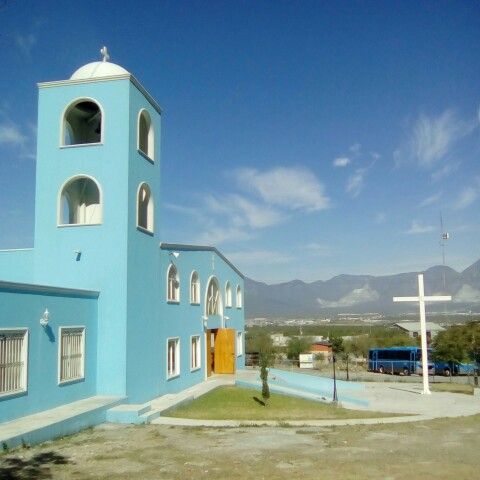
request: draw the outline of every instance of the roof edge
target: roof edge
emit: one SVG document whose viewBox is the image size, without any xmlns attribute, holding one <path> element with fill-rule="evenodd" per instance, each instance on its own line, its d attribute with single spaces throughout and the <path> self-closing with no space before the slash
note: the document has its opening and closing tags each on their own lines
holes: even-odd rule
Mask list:
<svg viewBox="0 0 480 480">
<path fill-rule="evenodd" d="M 160 106 L 153 97 L 142 85 L 132 73 L 126 73 L 128 74 L 123 74 L 101 77 L 97 77 L 82 79 L 70 79 L 53 81 L 41 82 L 37 83 L 38 88 L 49 88 L 64 85 L 72 85 L 90 83 L 94 83 L 127 79 L 141 91 L 155 110 L 160 114 L 162 114 L 162 110 Z"/>
<path fill-rule="evenodd" d="M 53 294 L 59 296 L 69 296 L 89 298 L 99 298 L 99 291 L 60 287 L 16 282 L 2 281 L 0 279 L 0 291 L 11 291 L 37 294 L 38 293 L 42 293 Z"/>
<path fill-rule="evenodd" d="M 226 263 L 243 279 L 245 278 L 244 274 L 229 260 L 215 247 L 211 246 L 206 246 L 186 244 L 168 243 L 161 242 L 159 247 L 163 250 L 169 250 L 192 251 L 210 251 L 215 253 Z"/>
</svg>

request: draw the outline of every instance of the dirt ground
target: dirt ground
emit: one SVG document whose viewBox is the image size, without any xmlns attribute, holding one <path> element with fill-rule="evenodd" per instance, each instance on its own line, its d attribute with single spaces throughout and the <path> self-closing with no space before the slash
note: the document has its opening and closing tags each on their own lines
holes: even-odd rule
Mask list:
<svg viewBox="0 0 480 480">
<path fill-rule="evenodd" d="M 356 426 L 316 428 L 280 427 L 252 427 L 225 429 L 156 426 L 124 426 L 105 424 L 78 434 L 31 448 L 22 448 L 0 456 L 0 476 L 1 480 L 36 479 L 187 479 L 191 478 L 220 479 L 294 479 L 299 478 L 358 479 L 464 479 L 479 478 L 480 466 L 480 415 L 476 416 L 392 425 Z"/>
</svg>

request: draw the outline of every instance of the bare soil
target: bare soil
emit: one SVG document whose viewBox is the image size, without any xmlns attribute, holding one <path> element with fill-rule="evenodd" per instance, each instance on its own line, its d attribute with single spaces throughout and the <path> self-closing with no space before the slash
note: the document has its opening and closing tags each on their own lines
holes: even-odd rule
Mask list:
<svg viewBox="0 0 480 480">
<path fill-rule="evenodd" d="M 105 424 L 78 434 L 31 448 L 24 448 L 0 456 L 0 476 L 1 480 L 34 479 L 190 479 L 286 479 L 313 478 L 346 479 L 463 479 L 478 478 L 480 470 L 480 415 L 475 416 L 391 425 L 331 427 L 259 427 L 222 429 L 171 427 L 157 425 L 137 426 L 124 426 Z"/>
</svg>

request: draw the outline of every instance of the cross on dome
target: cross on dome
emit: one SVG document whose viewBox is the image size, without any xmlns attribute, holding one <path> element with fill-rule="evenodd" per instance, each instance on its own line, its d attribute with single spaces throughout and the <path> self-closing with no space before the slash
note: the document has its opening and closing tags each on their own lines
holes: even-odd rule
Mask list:
<svg viewBox="0 0 480 480">
<path fill-rule="evenodd" d="M 104 62 L 108 62 L 106 61 L 110 60 L 110 56 L 108 52 L 108 50 L 106 46 L 103 46 L 100 50 L 100 52 L 103 57 L 102 61 Z"/>
</svg>

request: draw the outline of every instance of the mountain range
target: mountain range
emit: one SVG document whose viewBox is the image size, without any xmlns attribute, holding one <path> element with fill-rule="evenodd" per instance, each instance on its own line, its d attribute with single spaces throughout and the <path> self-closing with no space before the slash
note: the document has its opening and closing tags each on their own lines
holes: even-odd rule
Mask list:
<svg viewBox="0 0 480 480">
<path fill-rule="evenodd" d="M 307 283 L 300 280 L 293 280 L 288 282 L 270 285 L 247 278 L 245 280 L 245 305 L 247 318 L 293 317 L 297 318 L 314 317 L 338 313 L 351 313 L 358 314 L 372 312 L 388 314 L 414 312 L 419 308 L 416 303 L 393 303 L 392 296 L 418 296 L 417 278 L 418 271 L 385 276 L 355 275 L 342 274 L 325 281 L 318 281 Z M 442 312 L 445 307 L 450 312 L 459 312 L 469 310 L 480 312 L 480 259 L 460 273 L 447 266 L 434 266 L 424 272 L 425 290 L 426 295 L 452 295 L 452 301 L 442 305 L 441 309 L 430 306 L 430 310 Z"/>
</svg>

